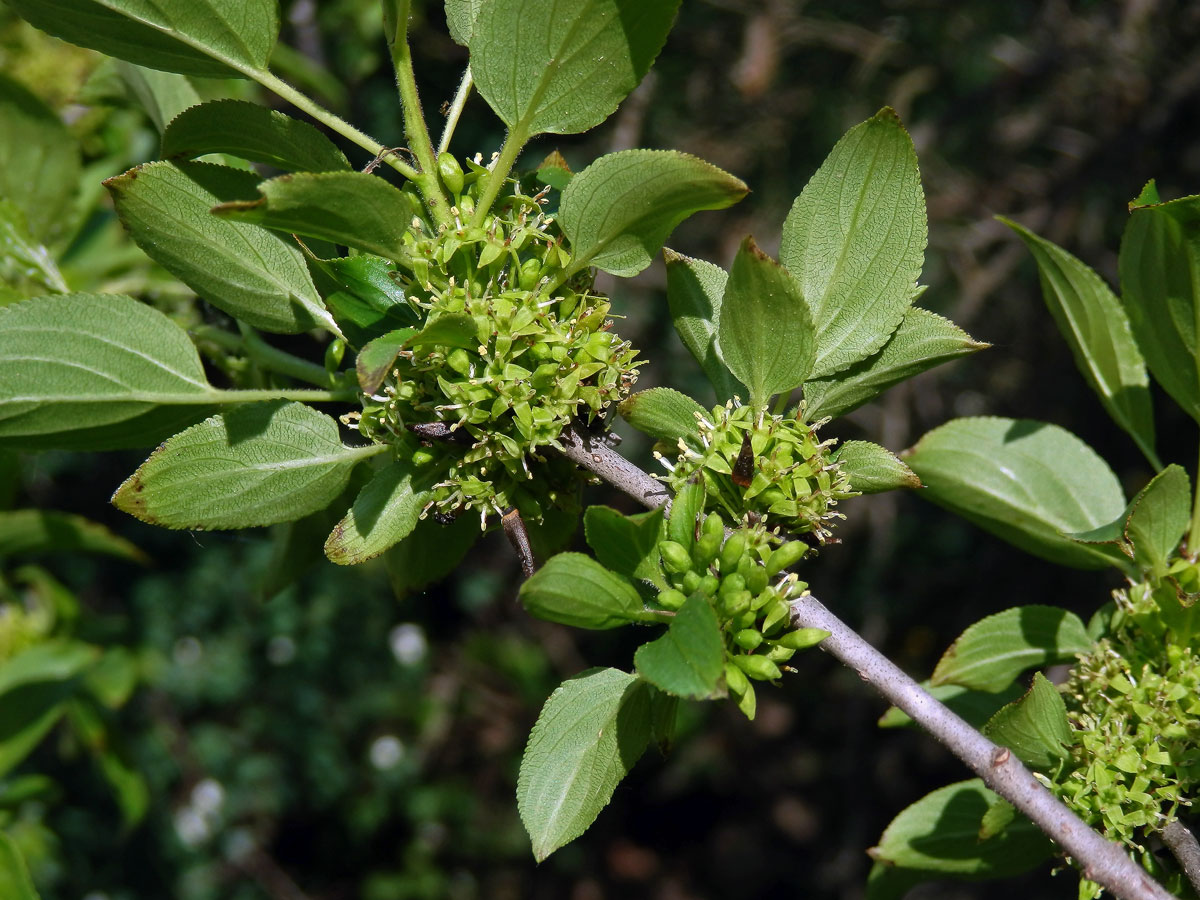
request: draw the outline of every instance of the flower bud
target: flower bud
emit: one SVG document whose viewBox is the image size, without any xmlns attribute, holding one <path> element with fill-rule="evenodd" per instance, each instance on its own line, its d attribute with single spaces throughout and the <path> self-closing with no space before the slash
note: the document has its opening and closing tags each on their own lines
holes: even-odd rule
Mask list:
<svg viewBox="0 0 1200 900">
<path fill-rule="evenodd" d="M 776 664 L 765 656 L 757 655 L 741 655 L 733 658 L 733 662 L 749 677 L 756 680 L 771 681 L 781 678 L 781 672 Z"/>
<path fill-rule="evenodd" d="M 733 636 L 733 641 L 744 650 L 749 651 L 754 651 L 763 642 L 764 638 L 760 632 L 752 628 L 748 628 L 737 631 Z"/>
<path fill-rule="evenodd" d="M 720 549 L 723 535 L 704 532 L 697 541 L 693 550 L 693 559 L 698 567 L 705 568 L 715 560 Z"/>
<path fill-rule="evenodd" d="M 767 658 L 777 663 L 789 661 L 796 652 L 795 649 L 777 645 L 769 649 L 766 655 Z"/>
<path fill-rule="evenodd" d="M 817 628 L 802 628 L 787 633 L 780 637 L 775 643 L 779 646 L 787 647 L 796 650 L 806 649 L 818 644 L 831 635 L 827 631 Z"/>
<path fill-rule="evenodd" d="M 449 152 L 442 152 L 437 158 L 438 173 L 445 187 L 456 197 L 461 193 L 464 185 L 464 176 L 460 165 L 456 158 Z"/>
<path fill-rule="evenodd" d="M 745 693 L 750 687 L 749 683 L 743 670 L 728 661 L 725 665 L 726 684 L 729 692 L 737 696 Z"/>
<path fill-rule="evenodd" d="M 735 572 L 740 561 L 746 550 L 746 537 L 740 532 L 736 532 L 726 540 L 720 555 L 720 571 L 727 574 Z"/>
<path fill-rule="evenodd" d="M 674 589 L 666 589 L 659 592 L 656 599 L 659 605 L 666 609 L 673 610 L 677 610 L 683 605 L 686 600 L 686 596 L 678 590 Z"/>
<path fill-rule="evenodd" d="M 755 565 L 745 579 L 746 588 L 756 597 L 760 595 L 768 586 L 769 578 L 765 568 L 761 565 Z"/>
<path fill-rule="evenodd" d="M 772 552 L 766 563 L 766 571 L 769 577 L 773 577 L 801 560 L 807 552 L 809 548 L 804 542 L 797 540 L 784 543 Z"/>
<path fill-rule="evenodd" d="M 665 540 L 658 543 L 658 548 L 665 570 L 672 574 L 682 574 L 691 570 L 693 566 L 691 556 L 681 544 L 670 540 Z"/>
</svg>

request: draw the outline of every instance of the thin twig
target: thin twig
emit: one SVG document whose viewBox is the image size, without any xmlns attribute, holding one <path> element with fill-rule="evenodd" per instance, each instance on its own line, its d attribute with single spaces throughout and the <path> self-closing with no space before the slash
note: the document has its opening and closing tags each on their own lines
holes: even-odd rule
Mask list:
<svg viewBox="0 0 1200 900">
<path fill-rule="evenodd" d="M 1192 832 L 1180 821 L 1176 820 L 1163 829 L 1160 835 L 1163 842 L 1171 851 L 1196 893 L 1200 896 L 1200 843 Z"/>
<path fill-rule="evenodd" d="M 645 472 L 607 445 L 603 436 L 592 434 L 578 423 L 564 430 L 559 439 L 564 455 L 581 466 L 591 471 L 651 509 L 669 506 L 669 492 L 664 484 L 652 478 Z"/>
<path fill-rule="evenodd" d="M 831 633 L 820 646 L 854 670 L 888 700 L 901 709 L 981 776 L 987 785 L 1019 809 L 1081 865 L 1084 877 L 1105 887 L 1122 900 L 1171 900 L 1172 896 L 1161 887 L 1118 845 L 1093 830 L 1036 780 L 1008 748 L 999 747 L 933 697 L 811 595 L 792 603 L 792 620 L 797 627 L 818 627 Z M 566 456 L 650 508 L 665 506 L 669 498 L 664 486 L 578 425 L 566 430 L 560 438 Z"/>
<path fill-rule="evenodd" d="M 925 691 L 919 685 L 812 596 L 806 596 L 792 602 L 792 620 L 797 627 L 815 627 L 831 632 L 820 646 L 859 674 L 888 700 L 901 709 L 977 773 L 989 787 L 1019 809 L 1081 865 L 1084 876 L 1127 900 L 1167 900 L 1171 897 L 1118 845 L 1092 829 L 1048 791 L 1010 751 L 993 743 Z"/>
</svg>

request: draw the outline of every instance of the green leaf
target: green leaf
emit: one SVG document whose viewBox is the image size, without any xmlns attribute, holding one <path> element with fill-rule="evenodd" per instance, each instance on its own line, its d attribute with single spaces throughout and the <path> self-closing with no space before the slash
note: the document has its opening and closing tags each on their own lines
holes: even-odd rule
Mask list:
<svg viewBox="0 0 1200 900">
<path fill-rule="evenodd" d="M 418 324 L 418 316 L 408 302 L 400 285 L 392 276 L 398 273 L 395 262 L 368 253 L 352 257 L 319 260 L 311 258 L 326 305 L 352 346 L 362 347 L 373 339 L 393 330 Z"/>
<path fill-rule="evenodd" d="M 998 744 L 1010 748 L 1023 763 L 1043 772 L 1049 771 L 1057 762 L 1070 757 L 1069 748 L 1074 742 L 1065 704 L 1059 692 L 1039 671 L 1034 675 L 1032 687 L 1021 699 L 1002 708 L 984 725 L 983 734 Z"/>
<path fill-rule="evenodd" d="M 927 235 L 925 204 L 913 143 L 893 110 L 886 108 L 845 134 L 798 197 L 784 223 L 780 259 L 800 284 L 802 295 L 811 307 L 816 333 L 815 377 L 829 376 L 875 353 L 896 330 L 910 305 L 922 267 Z"/>
<path fill-rule="evenodd" d="M 418 331 L 414 328 L 402 328 L 383 335 L 367 343 L 358 353 L 355 360 L 356 375 L 361 390 L 368 395 L 375 394 L 382 384 L 400 352 Z"/>
<path fill-rule="evenodd" d="M 186 76 L 147 68 L 123 61 L 115 60 L 114 68 L 129 95 L 147 114 L 161 136 L 169 123 L 184 110 L 201 103 L 201 97 Z"/>
<path fill-rule="evenodd" d="M 129 699 L 137 685 L 141 674 L 139 660 L 133 652 L 121 646 L 114 646 L 106 649 L 98 661 L 87 669 L 84 678 L 84 684 L 89 695 L 106 708 L 115 710 L 124 705 Z"/>
<path fill-rule="evenodd" d="M 658 542 L 663 538 L 663 510 L 659 509 L 631 516 L 627 516 L 607 506 L 590 505 L 584 515 L 585 537 L 600 563 L 618 574 L 631 579 L 647 582 L 660 589 L 668 587 L 659 564 Z"/>
<path fill-rule="evenodd" d="M 922 486 L 920 480 L 913 471 L 891 452 L 876 444 L 865 441 L 848 441 L 840 445 L 832 457 L 849 476 L 851 490 L 865 494 L 878 493 L 901 488 L 916 489 Z"/>
<path fill-rule="evenodd" d="M 167 159 L 190 159 L 210 153 L 225 153 L 255 162 L 264 163 L 283 170 L 306 172 L 338 172 L 352 168 L 340 149 L 313 125 L 251 102 L 223 99 L 191 106 L 172 118 L 163 134 L 161 153 Z"/>
<path fill-rule="evenodd" d="M 639 674 L 660 689 L 675 696 L 692 699 L 712 699 L 726 695 L 723 682 L 725 650 L 720 626 L 714 608 L 704 596 L 696 594 L 690 597 L 676 613 L 664 635 L 654 641 L 642 645 L 635 653 L 635 664 Z"/>
<path fill-rule="evenodd" d="M 526 139 L 540 133 L 572 134 L 585 131 L 604 121 L 644 77 L 664 43 L 680 0 L 646 3 L 641 0 L 582 0 L 566 5 L 550 0 L 495 0 L 480 6 L 470 40 L 470 63 L 479 92 L 505 124 Z"/>
<path fill-rule="evenodd" d="M 727 273 L 717 265 L 701 260 L 689 258 L 667 248 L 663 251 L 667 274 L 667 295 L 673 323 L 684 345 L 699 363 L 716 391 L 719 400 L 723 402 L 744 391 L 720 357 L 717 342 L 717 332 L 722 300 L 727 282 Z"/>
<path fill-rule="evenodd" d="M 69 236 L 73 217 L 72 208 L 81 173 L 79 144 L 56 114 L 21 84 L 0 73 L 0 196 L 19 208 L 29 231 L 38 243 L 51 244 Z"/>
<path fill-rule="evenodd" d="M 475 21 L 485 0 L 445 0 L 445 10 L 448 28 L 452 39 L 457 43 L 463 46 L 470 46 Z"/>
<path fill-rule="evenodd" d="M 155 69 L 207 77 L 225 77 L 265 71 L 280 28 L 277 0 L 9 0 L 9 5 L 34 26 L 68 42 Z"/>
<path fill-rule="evenodd" d="M 17 205 L 0 196 L 0 292 L 10 292 L 16 298 L 50 293 L 67 293 L 69 288 L 49 250 L 35 239 L 28 229 L 24 214 Z M 0 293 L 0 306 L 5 303 L 4 293 Z"/>
<path fill-rule="evenodd" d="M 399 190 L 378 176 L 357 172 L 336 172 L 321 174 L 303 173 L 279 176 L 257 185 L 261 197 L 256 200 L 233 199 L 213 207 L 212 212 L 222 219 L 234 222 L 253 223 L 275 230 L 325 240 L 392 259 L 405 259 L 409 256 L 402 243 L 412 217 L 411 208 Z"/>
<path fill-rule="evenodd" d="M 281 402 L 250 404 L 213 417 L 167 440 L 117 489 L 112 502 L 119 508 L 150 524 L 193 530 L 254 527 L 298 519 L 328 505 L 344 489 L 353 467 L 360 461 L 385 449 L 381 444 L 347 448 L 340 440 L 336 420 L 302 404 Z"/>
<path fill-rule="evenodd" d="M 1155 379 L 1185 411 L 1200 423 L 1200 335 L 1197 324 L 1200 302 L 1200 195 L 1147 206 L 1133 205 L 1121 244 L 1119 263 L 1122 299 L 1138 344 Z"/>
<path fill-rule="evenodd" d="M 726 208 L 741 199 L 749 189 L 739 179 L 696 157 L 674 151 L 625 150 L 603 156 L 573 177 L 563 193 L 557 219 L 568 240 L 572 257 L 570 273 L 592 266 L 628 278 L 647 268 L 677 225 L 696 211 Z"/>
<path fill-rule="evenodd" d="M 85 552 L 109 555 L 140 563 L 148 562 L 148 558 L 139 548 L 102 525 L 77 515 L 38 509 L 24 509 L 0 513 L 0 557 L 37 553 Z"/>
<path fill-rule="evenodd" d="M 566 189 L 574 175 L 566 160 L 558 150 L 554 150 L 546 156 L 536 169 L 536 177 L 539 183 L 547 185 L 560 192 Z"/>
<path fill-rule="evenodd" d="M 478 349 L 481 344 L 478 325 L 472 316 L 462 313 L 445 313 L 429 321 L 409 342 L 414 346 L 439 345 L 453 348 Z"/>
<path fill-rule="evenodd" d="M 1015 807 L 1002 797 L 997 797 L 996 801 L 990 806 L 981 820 L 979 836 L 980 840 L 986 840 L 999 834 L 1017 819 L 1017 813 Z"/>
<path fill-rule="evenodd" d="M 878 845 L 869 851 L 873 859 L 885 865 L 963 878 L 984 878 L 1019 874 L 1051 857 L 1054 845 L 1024 816 L 1015 820 L 1000 833 L 986 840 L 979 839 L 981 821 L 998 797 L 977 778 L 936 789 L 897 815 L 885 831 Z M 868 898 L 877 896 L 868 891 Z"/>
<path fill-rule="evenodd" d="M 208 384 L 199 356 L 185 331 L 156 309 L 122 295 L 72 294 L 35 299 L 0 309 L 0 443 L 28 448 L 58 447 L 94 450 L 152 445 L 203 416 L 222 395 Z"/>
<path fill-rule="evenodd" d="M 936 667 L 931 679 L 932 685 L 955 684 L 976 690 L 998 692 L 1008 687 L 1016 677 L 1029 668 L 1074 661 L 1077 654 L 1089 652 L 1094 645 L 1078 615 L 1056 607 L 1031 605 L 1010 609 L 987 617 L 968 627 L 944 654 Z"/>
<path fill-rule="evenodd" d="M 930 695 L 976 728 L 981 727 L 997 710 L 1021 696 L 1020 686 L 1014 682 L 998 692 L 978 691 L 955 684 L 933 685 L 926 681 L 920 684 Z M 877 723 L 880 728 L 903 727 L 913 725 L 913 720 L 899 708 L 894 706 L 889 708 Z"/>
<path fill-rule="evenodd" d="M 587 629 L 609 629 L 649 618 L 657 622 L 657 617 L 645 611 L 640 595 L 627 579 L 608 570 L 591 558 L 579 553 L 562 553 L 553 557 L 530 578 L 521 585 L 519 596 L 528 613 L 545 620 Z"/>
<path fill-rule="evenodd" d="M 23 685 L 7 693 L 0 707 L 0 777 L 5 776 L 32 752 L 64 714 L 67 700 L 78 690 L 72 681 L 40 681 Z"/>
<path fill-rule="evenodd" d="M 1121 486 L 1110 468 L 1094 451 L 1075 436 L 1057 426 L 1025 420 L 985 417 L 954 420 L 926 434 L 903 458 L 927 487 L 921 494 L 1026 551 L 1064 565 L 1087 569 L 1114 565 L 1126 570 L 1128 562 L 1116 548 L 1074 542 L 1068 535 L 1083 532 L 1111 523 L 1126 507 Z"/>
<path fill-rule="evenodd" d="M 750 405 L 763 408 L 772 395 L 788 392 L 801 385 L 811 374 L 816 347 L 811 317 L 798 283 L 785 269 L 760 250 L 750 236 L 743 241 L 732 266 L 722 301 L 718 331 L 721 353 L 732 374 L 748 388 Z"/>
<path fill-rule="evenodd" d="M 51 640 L 31 647 L 15 655 L 0 665 L 0 695 L 6 695 L 23 686 L 47 682 L 63 682 L 73 678 L 98 659 L 101 653 L 97 647 L 77 641 Z"/>
<path fill-rule="evenodd" d="M 1077 366 L 1114 421 L 1131 436 L 1146 456 L 1156 465 L 1153 413 L 1145 362 L 1134 339 L 1128 317 L 1119 300 L 1094 271 L 1068 252 L 1010 220 L 999 217 L 1025 241 L 1037 264 L 1044 298 L 1061 332 L 1070 346 Z"/>
<path fill-rule="evenodd" d="M 706 410 L 690 397 L 672 389 L 660 387 L 633 394 L 620 403 L 619 410 L 623 418 L 640 431 L 658 440 L 675 444 L 679 439 L 695 440 L 700 431 L 696 415 L 707 416 Z"/>
<path fill-rule="evenodd" d="M 338 565 L 353 565 L 375 557 L 405 538 L 413 531 L 424 508 L 432 498 L 429 488 L 443 474 L 440 469 L 433 472 L 414 473 L 408 460 L 396 460 L 380 470 L 362 490 L 347 514 L 334 528 L 325 544 L 325 555 Z"/>
<path fill-rule="evenodd" d="M 950 321 L 924 309 L 910 306 L 895 332 L 878 352 L 831 377 L 811 380 L 804 385 L 805 419 L 810 422 L 827 416 L 835 419 L 871 400 L 890 387 L 933 367 L 991 346 L 986 343 L 976 341 Z"/>
<path fill-rule="evenodd" d="M 517 791 L 519 813 L 532 842 L 533 855 L 539 862 L 584 832 L 608 802 L 615 788 L 646 749 L 651 735 L 649 685 L 637 677 L 614 669 L 592 670 L 565 682 L 549 697 L 533 729 L 521 763 Z"/>
<path fill-rule="evenodd" d="M 440 580 L 456 569 L 481 536 L 478 520 L 472 516 L 462 515 L 446 526 L 431 518 L 420 521 L 409 536 L 385 552 L 383 557 L 392 590 L 397 599 Z"/>
<path fill-rule="evenodd" d="M 1173 463 L 1157 475 L 1132 501 L 1125 527 L 1125 535 L 1132 544 L 1137 560 L 1158 577 L 1165 576 L 1168 561 L 1177 555 L 1181 539 L 1188 528 L 1190 519 L 1190 482 L 1185 469 Z"/>
<path fill-rule="evenodd" d="M 26 864 L 15 841 L 7 833 L 0 831 L 0 895 L 11 900 L 39 900 L 39 895 L 34 886 Z"/>
<path fill-rule="evenodd" d="M 145 781 L 134 766 L 127 747 L 114 721 L 99 707 L 83 698 L 77 698 L 68 705 L 68 718 L 76 733 L 93 755 L 103 776 L 113 790 L 126 828 L 136 824 L 145 816 L 149 806 L 149 791 Z"/>
<path fill-rule="evenodd" d="M 273 332 L 292 333 L 308 330 L 318 323 L 336 331 L 336 326 L 324 308 L 301 253 L 294 243 L 257 226 L 220 219 L 209 212 L 215 205 L 252 196 L 259 181 L 254 173 L 206 163 L 179 163 L 157 162 L 144 165 L 105 181 L 120 216 L 134 241 L 152 258 L 209 302 L 251 326 Z"/>
</svg>

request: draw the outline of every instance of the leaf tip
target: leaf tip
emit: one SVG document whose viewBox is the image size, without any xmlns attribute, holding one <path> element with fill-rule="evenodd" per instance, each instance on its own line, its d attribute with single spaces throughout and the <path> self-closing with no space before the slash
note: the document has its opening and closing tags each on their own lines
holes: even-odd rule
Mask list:
<svg viewBox="0 0 1200 900">
<path fill-rule="evenodd" d="M 1152 178 L 1146 182 L 1138 196 L 1129 202 L 1128 207 L 1129 212 L 1133 212 L 1137 209 L 1161 203 L 1161 198 L 1157 189 L 1156 180 Z"/>
<path fill-rule="evenodd" d="M 903 129 L 904 127 L 899 115 L 893 107 L 889 106 L 883 106 L 872 118 L 873 121 L 894 125 Z"/>
</svg>

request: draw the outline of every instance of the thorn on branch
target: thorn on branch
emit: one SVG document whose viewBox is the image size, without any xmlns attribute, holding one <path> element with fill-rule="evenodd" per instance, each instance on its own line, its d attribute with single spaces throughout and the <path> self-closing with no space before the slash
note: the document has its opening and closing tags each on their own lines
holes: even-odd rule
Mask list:
<svg viewBox="0 0 1200 900">
<path fill-rule="evenodd" d="M 529 578 L 537 571 L 536 561 L 531 546 L 526 526 L 518 510 L 514 507 L 506 511 L 500 519 L 506 536 L 518 555 L 524 577 Z"/>
</svg>

